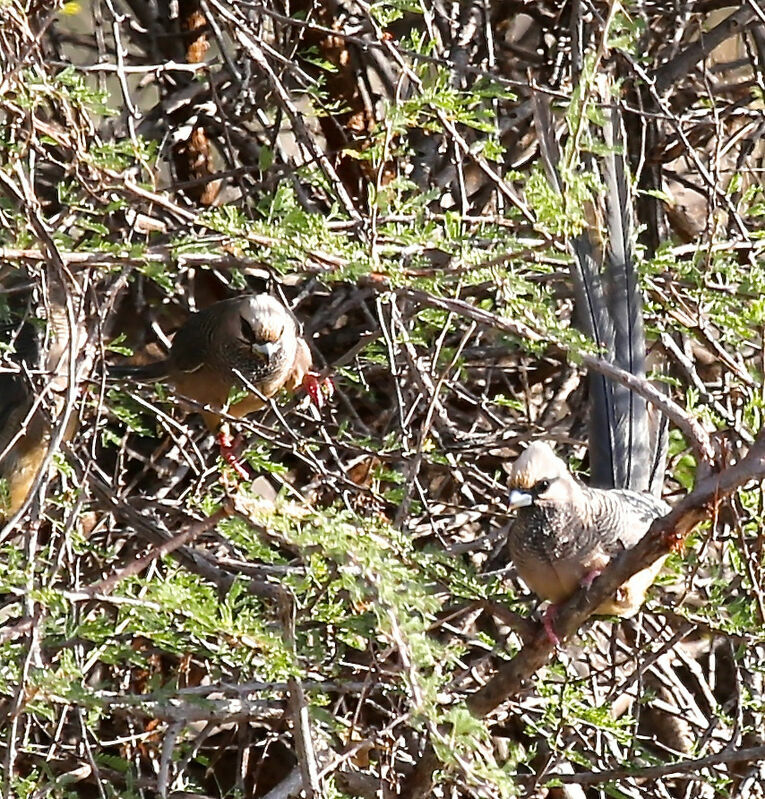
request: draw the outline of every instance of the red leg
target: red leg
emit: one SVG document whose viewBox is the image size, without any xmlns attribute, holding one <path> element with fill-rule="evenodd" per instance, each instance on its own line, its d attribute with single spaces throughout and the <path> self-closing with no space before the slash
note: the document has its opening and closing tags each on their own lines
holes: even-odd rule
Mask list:
<svg viewBox="0 0 765 799">
<path fill-rule="evenodd" d="M 249 480 L 250 476 L 244 466 L 239 460 L 238 456 L 242 444 L 242 440 L 240 436 L 232 437 L 228 424 L 222 423 L 216 436 L 216 440 L 219 445 L 221 457 L 228 465 L 232 467 L 239 477 L 244 480 Z"/>
<path fill-rule="evenodd" d="M 558 609 L 558 606 L 554 604 L 550 604 L 543 614 L 542 622 L 544 627 L 545 632 L 549 641 L 556 647 L 560 645 L 560 641 L 554 629 L 554 624 Z"/>
<path fill-rule="evenodd" d="M 554 623 L 557 615 L 558 605 L 554 604 L 550 604 L 543 614 L 542 622 L 548 639 L 556 647 L 560 645 L 560 640 L 557 635 L 554 628 Z M 592 583 L 603 571 L 595 569 L 588 572 L 584 575 L 580 582 L 582 586 L 588 589 L 591 587 Z"/>
<path fill-rule="evenodd" d="M 581 580 L 580 583 L 582 586 L 589 590 L 593 582 L 603 571 L 599 569 L 595 569 L 586 573 Z"/>
<path fill-rule="evenodd" d="M 325 398 L 330 401 L 334 393 L 334 387 L 330 378 L 320 378 L 315 372 L 307 372 L 304 377 L 302 382 L 302 386 L 313 402 L 320 410 L 323 406 Z"/>
</svg>

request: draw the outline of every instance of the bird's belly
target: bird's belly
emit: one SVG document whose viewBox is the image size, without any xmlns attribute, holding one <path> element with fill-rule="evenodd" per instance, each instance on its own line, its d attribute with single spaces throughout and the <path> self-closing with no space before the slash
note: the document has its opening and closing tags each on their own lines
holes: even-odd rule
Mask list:
<svg viewBox="0 0 765 799">
<path fill-rule="evenodd" d="M 215 370 L 203 367 L 192 372 L 174 371 L 171 375 L 172 382 L 176 390 L 180 395 L 185 396 L 203 405 L 209 405 L 219 408 L 225 404 L 233 381 L 225 379 L 220 373 Z"/>
<path fill-rule="evenodd" d="M 554 603 L 563 602 L 573 594 L 579 586 L 584 574 L 580 564 L 560 561 L 554 563 L 537 559 L 525 559 L 521 558 L 516 561 L 516 568 L 519 575 L 529 588 L 539 597 Z"/>
<path fill-rule="evenodd" d="M 586 552 L 582 552 L 580 532 L 568 514 L 560 513 L 552 514 L 536 506 L 531 513 L 520 513 L 510 537 L 509 544 L 510 555 L 519 575 L 529 588 L 541 598 L 556 603 L 562 602 L 575 592 L 588 571 Z"/>
</svg>

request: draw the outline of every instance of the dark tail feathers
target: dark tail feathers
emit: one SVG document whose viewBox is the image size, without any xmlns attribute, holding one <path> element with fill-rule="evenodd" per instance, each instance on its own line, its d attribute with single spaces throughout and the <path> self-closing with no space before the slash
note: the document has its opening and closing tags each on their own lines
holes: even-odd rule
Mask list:
<svg viewBox="0 0 765 799">
<path fill-rule="evenodd" d="M 632 207 L 621 117 L 617 107 L 613 105 L 602 132 L 609 152 L 604 161 L 603 178 L 606 202 L 607 245 L 602 270 L 598 266 L 591 234 L 587 230 L 569 242 L 573 258 L 571 268 L 580 327 L 595 343 L 605 359 L 631 373 L 644 378 L 646 371 L 646 355 L 642 313 L 642 300 L 634 261 Z M 661 492 L 666 448 L 666 424 L 660 412 L 649 415 L 645 400 L 624 387 L 592 372 L 589 377 L 591 401 L 589 446 L 592 486 Z M 551 184 L 561 190 L 557 167 L 559 157 L 549 113 L 543 99 L 537 94 L 536 110 L 542 158 Z"/>
<path fill-rule="evenodd" d="M 169 373 L 169 364 L 167 360 L 162 360 L 152 363 L 141 365 L 119 364 L 108 366 L 108 376 L 113 379 L 122 380 L 132 379 L 137 381 L 150 382 L 158 381 L 167 378 Z"/>
</svg>

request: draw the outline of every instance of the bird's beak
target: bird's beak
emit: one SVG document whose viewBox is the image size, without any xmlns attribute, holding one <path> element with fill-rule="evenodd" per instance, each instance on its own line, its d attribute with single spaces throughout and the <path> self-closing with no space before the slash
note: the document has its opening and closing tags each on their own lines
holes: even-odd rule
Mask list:
<svg viewBox="0 0 765 799">
<path fill-rule="evenodd" d="M 278 349 L 278 342 L 266 342 L 262 344 L 253 344 L 253 349 L 257 352 L 263 355 L 266 360 L 269 361 L 274 357 Z"/>
<path fill-rule="evenodd" d="M 509 509 L 512 510 L 532 505 L 533 501 L 533 497 L 530 493 L 516 489 L 512 489 L 509 494 L 508 501 Z"/>
</svg>

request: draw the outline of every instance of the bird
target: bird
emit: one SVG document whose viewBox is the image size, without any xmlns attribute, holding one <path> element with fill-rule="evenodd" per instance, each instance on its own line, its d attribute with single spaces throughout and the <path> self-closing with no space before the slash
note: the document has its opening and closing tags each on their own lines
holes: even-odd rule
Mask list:
<svg viewBox="0 0 765 799">
<path fill-rule="evenodd" d="M 0 376 L 0 475 L 6 482 L 3 506 L 0 510 L 0 518 L 12 516 L 24 502 L 46 453 L 49 428 L 41 410 L 32 411 L 33 404 L 31 392 L 22 372 L 3 371 Z M 24 324 L 14 342 L 14 361 L 32 363 L 38 356 L 36 334 L 31 324 Z"/>
<path fill-rule="evenodd" d="M 546 441 L 534 441 L 517 459 L 510 469 L 508 505 L 518 512 L 507 533 L 506 552 L 529 589 L 552 604 L 542 617 L 545 630 L 552 643 L 559 643 L 553 624 L 557 605 L 569 598 L 582 585 L 587 586 L 620 550 L 633 547 L 649 528 L 654 519 L 669 513 L 670 507 L 660 498 L 666 455 L 666 420 L 649 411 L 644 399 L 619 383 L 593 371 L 588 374 L 590 408 L 588 446 L 591 474 L 589 487 L 575 477 Z M 606 210 L 607 246 L 599 249 L 594 232 L 586 228 L 569 239 L 571 274 L 576 303 L 578 325 L 608 361 L 643 379 L 646 373 L 646 344 L 642 316 L 643 305 L 633 244 L 631 193 L 620 112 L 615 103 L 602 124 L 607 151 L 603 161 L 603 181 Z M 637 613 L 664 560 L 659 560 L 624 583 L 613 597 L 601 604 L 594 612 L 627 618 Z M 560 158 L 548 109 L 541 103 L 539 125 L 543 162 L 552 186 L 562 192 L 562 182 L 557 168 Z"/>
<path fill-rule="evenodd" d="M 543 621 L 548 636 L 557 644 L 553 624 L 556 606 L 568 599 L 583 585 L 588 586 L 616 554 L 635 545 L 649 528 L 653 520 L 669 513 L 669 505 L 651 493 L 625 489 L 605 489 L 589 487 L 573 475 L 565 463 L 545 441 L 534 441 L 514 462 L 510 470 L 508 506 L 517 512 L 508 534 L 507 543 L 508 554 L 521 578 L 537 596 L 552 603 L 552 611 L 545 614 Z M 661 558 L 649 567 L 637 573 L 621 586 L 615 595 L 601 604 L 594 613 L 629 618 L 639 610 L 663 563 Z"/>
<path fill-rule="evenodd" d="M 25 312 L 16 302 L 11 310 L 12 323 L 0 326 L 0 336 L 9 362 L 14 368 L 0 370 L 0 476 L 5 484 L 0 507 L 0 520 L 12 517 L 24 504 L 48 455 L 53 427 L 51 420 L 61 420 L 65 391 L 69 378 L 69 343 L 74 338 L 76 351 L 84 339 L 84 331 L 76 324 L 73 331 L 68 325 L 63 288 L 54 281 L 51 285 L 44 312 L 45 326 L 39 323 L 43 316 L 30 314 L 30 307 L 42 304 L 36 296 L 27 297 L 28 306 Z M 60 441 L 69 441 L 75 434 L 78 424 L 77 414 L 73 413 L 68 416 Z M 41 389 L 41 384 L 32 385 L 29 378 L 32 371 L 45 378 L 45 389 Z M 8 286 L 15 286 L 26 277 L 13 272 L 8 280 Z"/>
<path fill-rule="evenodd" d="M 201 413 L 208 429 L 216 433 L 222 456 L 241 474 L 245 475 L 236 459 L 234 442 L 227 423 L 222 421 L 221 412 L 240 418 L 260 409 L 283 388 L 293 392 L 302 386 L 320 408 L 325 394 L 331 396 L 332 384 L 327 380 L 322 381 L 311 371 L 312 359 L 308 344 L 300 334 L 294 317 L 280 301 L 271 295 L 263 293 L 243 295 L 220 301 L 192 314 L 175 334 L 167 359 L 144 365 L 112 365 L 109 370 L 110 377 L 148 381 L 169 380 L 178 394 L 206 407 Z M 229 396 L 234 388 L 247 392 L 229 404 Z"/>
</svg>

